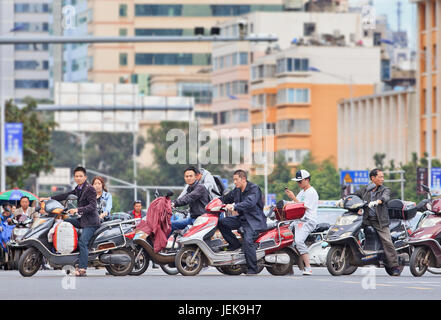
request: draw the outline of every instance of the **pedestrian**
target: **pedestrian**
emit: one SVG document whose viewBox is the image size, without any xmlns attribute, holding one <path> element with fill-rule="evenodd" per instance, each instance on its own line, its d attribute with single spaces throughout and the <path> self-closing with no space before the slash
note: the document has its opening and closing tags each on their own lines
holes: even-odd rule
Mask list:
<svg viewBox="0 0 441 320">
<path fill-rule="evenodd" d="M 377 232 L 383 245 L 386 265 L 392 269 L 392 276 L 399 276 L 401 272 L 399 269 L 398 258 L 391 236 L 389 227 L 390 223 L 387 206 L 387 202 L 390 200 L 391 192 L 390 188 L 384 186 L 384 174 L 381 169 L 376 168 L 370 171 L 369 176 L 372 183 L 366 187 L 356 191 L 354 194 L 358 196 L 363 200 L 369 203 L 368 206 L 368 210 L 364 210 L 363 217 L 363 225 L 372 226 Z"/>
<path fill-rule="evenodd" d="M 291 227 L 295 229 L 295 244 L 304 265 L 303 275 L 312 275 L 312 271 L 310 263 L 308 246 L 306 246 L 305 242 L 310 233 L 316 228 L 317 222 L 317 213 L 319 197 L 317 192 L 314 187 L 312 187 L 310 183 L 311 177 L 309 172 L 305 170 L 300 170 L 296 172 L 296 176 L 292 180 L 296 181 L 301 190 L 296 197 L 293 192 L 286 188 L 285 193 L 291 200 L 297 203 L 304 203 L 306 210 L 304 216 L 300 219 L 292 224 Z"/>
<path fill-rule="evenodd" d="M 97 200 L 95 188 L 87 182 L 87 173 L 85 168 L 81 167 L 77 167 L 74 171 L 74 179 L 77 184 L 76 188 L 72 191 L 54 196 L 51 198 L 42 198 L 41 201 L 53 199 L 59 201 L 63 201 L 70 195 L 76 195 L 78 198 L 78 208 L 74 208 L 67 211 L 70 215 L 77 214 L 80 218 L 69 218 L 64 221 L 71 223 L 74 227 L 82 230 L 78 243 L 79 249 L 79 267 L 74 274 L 77 276 L 86 276 L 86 272 L 88 265 L 88 249 L 89 243 L 94 233 L 100 227 L 100 221 L 97 209 Z"/>
<path fill-rule="evenodd" d="M 261 190 L 256 184 L 252 183 L 247 180 L 247 173 L 243 170 L 238 169 L 233 173 L 233 181 L 236 188 L 220 198 L 225 205 L 227 210 L 233 212 L 234 216 L 219 219 L 218 227 L 224 238 L 229 244 L 228 251 L 236 251 L 242 247 L 245 256 L 247 267 L 246 275 L 256 275 L 258 271 L 255 242 L 260 232 L 266 229 L 266 218 L 263 212 L 263 199 Z M 231 230 L 238 230 L 241 226 L 244 232 L 242 246 Z"/>
<path fill-rule="evenodd" d="M 91 185 L 95 188 L 97 195 L 97 205 L 100 210 L 99 214 L 100 220 L 101 222 L 110 218 L 110 215 L 112 207 L 112 195 L 107 191 L 105 182 L 104 178 L 100 176 L 97 176 L 92 179 Z"/>
<path fill-rule="evenodd" d="M 23 221 L 28 218 L 35 219 L 39 217 L 39 213 L 35 211 L 35 207 L 30 207 L 30 201 L 28 197 L 26 196 L 21 197 L 21 198 L 19 202 L 20 206 L 14 213 L 14 217 L 19 221 Z"/>
</svg>

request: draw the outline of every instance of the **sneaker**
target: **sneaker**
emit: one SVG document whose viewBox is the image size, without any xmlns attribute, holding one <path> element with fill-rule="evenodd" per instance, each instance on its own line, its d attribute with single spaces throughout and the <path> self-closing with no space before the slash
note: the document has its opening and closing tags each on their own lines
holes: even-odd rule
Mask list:
<svg viewBox="0 0 441 320">
<path fill-rule="evenodd" d="M 305 268 L 302 274 L 305 275 L 312 275 L 312 269 L 310 268 Z"/>
<path fill-rule="evenodd" d="M 396 267 L 397 268 L 393 268 L 391 276 L 400 276 L 401 272 L 400 268 Z"/>
</svg>

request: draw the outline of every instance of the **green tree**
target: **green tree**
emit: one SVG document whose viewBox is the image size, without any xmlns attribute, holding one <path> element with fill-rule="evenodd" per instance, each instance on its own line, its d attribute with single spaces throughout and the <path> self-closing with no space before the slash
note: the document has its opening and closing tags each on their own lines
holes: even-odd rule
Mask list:
<svg viewBox="0 0 441 320">
<path fill-rule="evenodd" d="M 16 187 L 23 188 L 27 179 L 32 173 L 38 176 L 41 171 L 48 172 L 52 169 L 52 154 L 50 150 L 51 135 L 56 123 L 44 114 L 36 111 L 37 105 L 34 99 L 26 98 L 24 107 L 20 109 L 10 101 L 6 102 L 5 114 L 6 122 L 13 123 L 23 123 L 23 166 L 15 167 L 7 167 L 6 173 L 7 177 L 6 182 L 9 187 Z"/>
</svg>

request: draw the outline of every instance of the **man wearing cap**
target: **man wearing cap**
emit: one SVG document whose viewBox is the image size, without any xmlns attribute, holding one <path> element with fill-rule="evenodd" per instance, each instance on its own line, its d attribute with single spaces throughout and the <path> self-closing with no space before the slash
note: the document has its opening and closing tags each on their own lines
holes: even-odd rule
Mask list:
<svg viewBox="0 0 441 320">
<path fill-rule="evenodd" d="M 309 252 L 307 247 L 305 241 L 309 234 L 315 229 L 317 222 L 317 212 L 319 197 L 315 189 L 310 184 L 310 175 L 308 171 L 304 170 L 300 170 L 296 172 L 296 177 L 292 179 L 297 182 L 301 190 L 296 197 L 294 193 L 286 188 L 285 193 L 292 201 L 304 203 L 306 210 L 305 214 L 298 222 L 294 223 L 295 231 L 295 243 L 305 267 L 303 271 L 303 275 L 311 275 L 312 273 L 308 254 Z"/>
</svg>

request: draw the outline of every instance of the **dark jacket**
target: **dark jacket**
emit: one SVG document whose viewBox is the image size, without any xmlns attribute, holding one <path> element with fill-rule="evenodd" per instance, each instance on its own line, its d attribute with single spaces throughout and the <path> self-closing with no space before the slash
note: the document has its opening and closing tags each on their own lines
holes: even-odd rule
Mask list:
<svg viewBox="0 0 441 320">
<path fill-rule="evenodd" d="M 375 186 L 375 185 L 371 184 L 366 187 L 355 192 L 354 194 L 358 196 L 368 203 L 372 201 L 381 200 L 383 204 L 376 206 L 376 213 L 377 219 L 381 227 L 389 226 L 390 222 L 389 217 L 387 206 L 387 202 L 390 200 L 391 192 L 390 188 L 384 186 L 380 186 L 377 193 L 375 197 L 371 200 L 371 193 Z M 369 209 L 365 209 L 363 216 L 363 223 L 366 224 L 368 220 Z"/>
<path fill-rule="evenodd" d="M 266 218 L 263 212 L 263 208 L 264 206 L 262 197 L 262 193 L 259 187 L 255 184 L 247 181 L 247 185 L 243 193 L 239 188 L 232 189 L 232 191 L 225 195 L 221 197 L 222 203 L 228 204 L 235 203 L 235 210 L 238 212 L 241 219 L 245 219 L 254 231 L 261 231 L 267 228 L 266 222 Z"/>
<path fill-rule="evenodd" d="M 179 207 L 189 205 L 190 213 L 191 218 L 196 218 L 201 215 L 205 213 L 205 207 L 210 201 L 210 195 L 205 186 L 196 181 L 193 185 L 189 186 L 185 195 L 181 197 L 174 201 L 175 207 Z"/>
<path fill-rule="evenodd" d="M 63 201 L 71 194 L 78 196 L 78 214 L 80 217 L 79 219 L 81 228 L 90 227 L 96 227 L 100 225 L 100 223 L 97 206 L 96 191 L 93 186 L 86 181 L 80 190 L 78 186 L 73 190 L 69 192 L 51 197 L 53 199 L 59 201 Z"/>
</svg>

